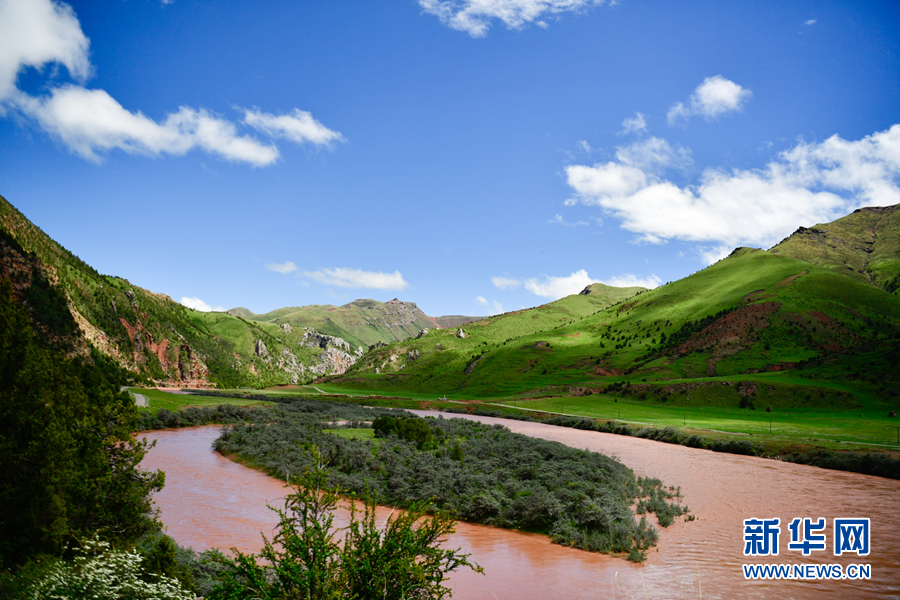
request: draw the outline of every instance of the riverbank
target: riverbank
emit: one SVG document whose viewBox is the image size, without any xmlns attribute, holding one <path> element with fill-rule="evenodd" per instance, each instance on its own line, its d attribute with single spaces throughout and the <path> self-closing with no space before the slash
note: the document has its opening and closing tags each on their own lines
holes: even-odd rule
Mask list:
<svg viewBox="0 0 900 600">
<path fill-rule="evenodd" d="M 900 533 L 894 524 L 896 498 L 900 496 L 900 481 L 664 444 L 650 440 L 562 428 L 534 423 L 461 415 L 490 425 L 502 424 L 517 432 L 614 455 L 640 475 L 653 475 L 679 487 L 697 521 L 661 529 L 659 542 L 644 564 L 636 565 L 623 560 L 551 544 L 546 536 L 461 523 L 446 544 L 473 554 L 473 559 L 485 568 L 486 576 L 469 573 L 456 574 L 449 580 L 456 599 L 469 600 L 568 598 L 722 598 L 819 597 L 888 598 L 900 593 L 900 573 L 895 550 L 900 544 Z M 218 426 L 153 432 L 145 435 L 160 440 L 141 466 L 167 471 L 167 487 L 154 497 L 168 531 L 180 544 L 200 549 L 235 546 L 245 552 L 257 551 L 261 545 L 260 531 L 269 536 L 278 519 L 264 505 L 280 506 L 285 492 L 282 482 L 229 461 L 210 447 L 219 432 Z M 872 579 L 864 581 L 745 581 L 740 566 L 750 561 L 743 556 L 742 519 L 780 517 L 783 525 L 781 556 L 756 558 L 752 562 L 810 564 L 865 562 L 872 565 Z M 832 518 L 854 516 L 872 519 L 872 551 L 870 557 L 834 557 L 830 550 L 807 557 L 787 549 L 787 522 L 804 516 L 828 518 L 830 543 Z"/>
<path fill-rule="evenodd" d="M 900 479 L 900 452 L 892 447 L 866 445 L 851 450 L 850 442 L 839 441 L 831 443 L 803 442 L 804 438 L 765 435 L 706 429 L 695 427 L 660 426 L 627 420 L 596 418 L 568 412 L 557 412 L 479 401 L 465 402 L 422 400 L 401 397 L 328 395 L 321 394 L 298 396 L 283 391 L 262 393 L 258 391 L 205 391 L 197 395 L 170 395 L 153 389 L 151 407 L 142 410 L 141 429 L 148 429 L 200 425 L 211 423 L 235 422 L 240 419 L 215 421 L 207 419 L 194 408 L 231 405 L 238 406 L 270 406 L 295 400 L 312 399 L 388 408 L 419 409 L 435 409 L 453 413 L 463 413 L 515 419 L 535 420 L 568 427 L 653 439 L 670 443 L 710 449 L 714 451 L 756 456 L 832 469 Z M 154 418 L 154 411 L 165 410 L 161 417 Z M 631 408 L 623 401 L 623 409 L 627 412 Z"/>
</svg>

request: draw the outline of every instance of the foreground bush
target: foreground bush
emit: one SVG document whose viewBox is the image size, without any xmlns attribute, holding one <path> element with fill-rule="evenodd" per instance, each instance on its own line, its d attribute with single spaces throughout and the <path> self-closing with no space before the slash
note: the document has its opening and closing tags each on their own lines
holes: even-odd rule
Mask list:
<svg viewBox="0 0 900 600">
<path fill-rule="evenodd" d="M 246 555 L 235 550 L 236 559 L 224 558 L 226 567 L 219 584 L 207 597 L 211 600 L 241 600 L 247 598 L 263 600 L 285 600 L 299 598 L 311 600 L 341 599 L 440 599 L 450 596 L 450 590 L 442 585 L 447 573 L 463 566 L 482 572 L 480 567 L 468 561 L 469 555 L 438 547 L 444 537 L 454 531 L 454 521 L 443 512 L 425 518 L 425 505 L 417 504 L 401 515 L 388 518 L 381 529 L 376 525 L 374 500 L 368 497 L 361 519 L 351 503 L 351 520 L 342 546 L 335 539 L 333 512 L 338 503 L 338 491 L 328 488 L 328 477 L 317 451 L 313 448 L 314 466 L 296 480 L 296 491 L 287 498 L 284 510 L 273 509 L 280 515 L 279 529 L 271 541 L 263 536 L 264 547 L 259 555 Z"/>
<path fill-rule="evenodd" d="M 143 559 L 140 553 L 135 551 L 128 552 L 114 549 L 106 542 L 89 540 L 80 548 L 75 550 L 75 557 L 70 561 L 58 561 L 51 564 L 44 575 L 29 589 L 29 597 L 38 600 L 194 600 L 194 594 L 182 588 L 177 580 L 163 576 L 155 576 L 146 572 L 142 565 Z"/>
</svg>

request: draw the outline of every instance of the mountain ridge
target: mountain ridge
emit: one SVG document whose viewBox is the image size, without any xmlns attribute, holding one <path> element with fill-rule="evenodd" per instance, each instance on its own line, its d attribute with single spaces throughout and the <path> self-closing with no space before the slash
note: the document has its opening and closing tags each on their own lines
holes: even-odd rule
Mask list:
<svg viewBox="0 0 900 600">
<path fill-rule="evenodd" d="M 352 327 L 336 313 L 340 307 L 326 307 L 318 319 L 303 321 L 257 315 L 243 307 L 224 313 L 202 313 L 179 304 L 166 295 L 142 288 L 121 277 L 103 275 L 51 238 L 0 195 L 0 242 L 2 246 L 0 272 L 5 279 L 14 279 L 23 291 L 18 301 L 38 305 L 43 297 L 38 291 L 44 279 L 60 289 L 67 302 L 67 311 L 81 335 L 73 337 L 81 354 L 87 356 L 92 346 L 138 380 L 179 387 L 255 387 L 306 382 L 330 373 L 340 373 L 354 363 L 369 345 L 392 342 L 420 333 L 421 329 L 474 320 L 478 317 L 427 317 L 415 304 L 394 300 L 386 304 L 364 299 L 345 305 L 357 312 L 368 306 L 369 320 L 358 318 Z M 39 269 L 46 277 L 31 277 L 29 269 Z M 309 337 L 327 340 L 324 344 L 308 343 Z M 383 314 L 384 319 L 371 318 L 374 313 Z"/>
<path fill-rule="evenodd" d="M 811 227 L 800 227 L 792 234 L 771 248 L 769 252 L 795 258 L 834 270 L 862 282 L 871 284 L 890 293 L 900 293 L 900 241 L 897 234 L 900 229 L 900 204 L 886 207 L 863 207 L 832 222 Z"/>
</svg>

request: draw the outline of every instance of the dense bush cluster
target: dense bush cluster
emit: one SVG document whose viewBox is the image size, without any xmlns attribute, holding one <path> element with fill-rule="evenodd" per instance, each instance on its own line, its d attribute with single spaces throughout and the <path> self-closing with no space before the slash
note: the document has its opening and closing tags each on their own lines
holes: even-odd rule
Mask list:
<svg viewBox="0 0 900 600">
<path fill-rule="evenodd" d="M 683 510 L 668 500 L 675 494 L 659 486 L 642 488 L 630 469 L 603 455 L 513 433 L 500 425 L 490 426 L 466 420 L 424 419 L 371 413 L 370 418 L 378 419 L 380 436 L 373 441 L 347 440 L 327 430 L 336 426 L 333 414 L 303 412 L 286 405 L 269 412 L 264 422 L 239 424 L 225 430 L 217 442 L 218 451 L 239 455 L 282 479 L 310 468 L 309 445 L 319 448 L 331 481 L 340 488 L 360 494 L 373 493 L 380 502 L 405 507 L 417 502 L 431 502 L 439 509 L 452 511 L 464 520 L 550 534 L 556 542 L 595 551 L 629 553 L 633 560 L 641 560 L 646 549 L 656 542 L 656 532 L 643 517 L 638 522 L 630 506 L 644 496 L 653 501 L 653 488 L 674 516 Z M 431 442 L 422 442 L 422 423 L 430 429 Z M 658 502 L 642 506 L 648 513 L 661 510 Z M 337 406 L 324 404 L 323 409 L 334 410 Z M 413 438 L 404 440 L 401 431 Z"/>
<path fill-rule="evenodd" d="M 240 406 L 223 404 L 203 407 L 187 407 L 177 411 L 170 411 L 164 408 L 159 409 L 155 415 L 141 412 L 137 430 L 150 430 L 198 426 L 212 424 L 231 424 L 247 422 L 265 422 L 272 414 L 273 409 L 267 406 Z M 365 409 L 349 403 L 323 402 L 288 397 L 266 396 L 257 394 L 250 398 L 291 405 L 289 411 L 299 413 L 316 413 L 334 420 L 346 421 L 369 420 L 380 414 L 390 414 L 389 409 Z M 196 395 L 209 395 L 225 397 L 246 397 L 206 391 L 194 391 Z"/>
<path fill-rule="evenodd" d="M 219 405 L 210 407 L 190 407 L 177 411 L 170 411 L 164 408 L 160 408 L 155 415 L 148 413 L 141 413 L 137 429 L 142 431 L 160 429 L 188 427 L 212 424 L 225 424 L 236 423 L 259 418 L 269 410 L 267 407 L 245 407 L 230 405 Z"/>
</svg>

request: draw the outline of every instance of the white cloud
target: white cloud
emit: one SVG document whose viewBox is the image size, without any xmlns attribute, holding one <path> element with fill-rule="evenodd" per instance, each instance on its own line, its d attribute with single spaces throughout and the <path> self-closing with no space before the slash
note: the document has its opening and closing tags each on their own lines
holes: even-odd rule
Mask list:
<svg viewBox="0 0 900 600">
<path fill-rule="evenodd" d="M 602 207 L 608 213 L 622 220 L 622 227 L 637 234 L 639 240 L 658 243 L 676 239 L 716 245 L 704 252 L 707 262 L 721 255 L 722 247 L 742 245 L 769 247 L 793 231 L 798 225 L 829 221 L 864 205 L 885 206 L 900 203 L 900 124 L 857 141 L 846 141 L 836 135 L 820 143 L 802 143 L 784 152 L 762 169 L 725 171 L 713 169 L 704 170 L 698 185 L 678 186 L 651 169 L 622 162 L 621 157 L 630 158 L 629 153 L 621 154 L 620 161 L 590 166 L 573 165 L 566 168 L 568 183 L 576 193 L 566 204 L 579 203 Z"/>
<path fill-rule="evenodd" d="M 808 19 L 810 20 L 805 21 L 805 25 L 810 26 L 814 25 L 817 21 L 816 19 Z"/>
<path fill-rule="evenodd" d="M 347 268 L 336 268 L 334 269 L 324 269 L 313 272 L 303 272 L 304 276 L 324 284 L 350 288 L 361 288 L 402 291 L 409 285 L 403 278 L 399 270 L 392 273 L 372 272 Z"/>
<path fill-rule="evenodd" d="M 705 264 L 711 265 L 728 256 L 733 251 L 734 247 L 729 245 L 714 245 L 712 246 L 702 246 L 698 248 L 698 252 L 701 259 Z"/>
<path fill-rule="evenodd" d="M 581 151 L 589 153 L 591 152 L 591 147 L 587 141 L 583 140 L 582 140 L 577 143 L 577 145 Z"/>
<path fill-rule="evenodd" d="M 90 75 L 91 69 L 89 58 L 89 41 L 82 31 L 78 20 L 70 6 L 45 0 L 2 0 L 0 4 L 0 102 L 15 94 L 18 73 L 24 67 L 40 68 L 47 63 L 59 63 L 65 65 L 72 76 L 84 80 Z"/>
<path fill-rule="evenodd" d="M 239 135 L 232 123 L 206 111 L 183 107 L 159 123 L 139 112 L 134 113 L 126 109 L 103 90 L 90 90 L 77 86 L 67 85 L 53 89 L 49 96 L 37 98 L 20 94 L 16 99 L 18 108 L 38 121 L 46 131 L 64 143 L 70 150 L 87 159 L 100 162 L 100 154 L 115 148 L 131 154 L 154 156 L 164 154 L 183 155 L 196 148 L 232 161 L 249 163 L 254 166 L 265 166 L 277 160 L 279 153 L 277 147 L 264 145 L 252 137 Z"/>
<path fill-rule="evenodd" d="M 491 307 L 489 314 L 491 315 L 502 314 L 504 311 L 501 303 L 494 301 L 490 302 L 482 296 L 476 296 L 476 303 L 487 306 Z"/>
<path fill-rule="evenodd" d="M 650 172 L 655 172 L 669 168 L 686 168 L 693 163 L 690 151 L 680 146 L 672 147 L 666 140 L 652 136 L 644 140 L 636 142 L 629 145 L 617 148 L 616 157 L 620 163 L 641 169 Z"/>
<path fill-rule="evenodd" d="M 425 12 L 436 16 L 446 25 L 454 29 L 466 32 L 473 37 L 482 37 L 486 35 L 492 19 L 498 19 L 512 29 L 520 29 L 533 22 L 543 28 L 548 27 L 544 17 L 555 15 L 565 12 L 581 12 L 592 6 L 603 4 L 603 0 L 418 0 Z"/>
<path fill-rule="evenodd" d="M 284 274 L 288 274 L 298 270 L 297 265 L 291 261 L 286 261 L 283 263 L 278 263 L 266 264 L 266 268 L 269 270 Z"/>
<path fill-rule="evenodd" d="M 310 113 L 295 108 L 291 115 L 276 115 L 255 110 L 246 110 L 244 121 L 247 125 L 274 138 L 283 137 L 298 143 L 309 142 L 318 145 L 328 145 L 336 141 L 345 141 L 342 135 L 338 132 L 332 131 L 313 118 Z"/>
<path fill-rule="evenodd" d="M 517 288 L 521 283 L 520 281 L 515 279 L 511 279 L 507 277 L 492 277 L 491 280 L 494 285 L 501 290 L 505 290 Z"/>
<path fill-rule="evenodd" d="M 645 115 L 639 112 L 637 112 L 634 117 L 624 119 L 622 123 L 623 129 L 619 134 L 627 134 L 647 131 Z"/>
<path fill-rule="evenodd" d="M 213 307 L 202 300 L 198 298 L 182 297 L 180 303 L 189 308 L 202 312 L 225 312 L 226 309 L 220 306 Z"/>
<path fill-rule="evenodd" d="M 651 289 L 659 286 L 661 281 L 655 274 L 648 277 L 639 277 L 635 275 L 624 275 L 604 280 L 591 278 L 586 271 L 582 269 L 567 276 L 558 277 L 550 276 L 544 276 L 542 281 L 537 278 L 530 278 L 525 281 L 525 288 L 533 294 L 555 300 L 570 295 L 579 293 L 586 287 L 594 283 L 601 283 L 615 287 L 643 287 Z"/>
<path fill-rule="evenodd" d="M 584 221 L 579 221 L 574 223 L 566 222 L 560 214 L 556 214 L 554 218 L 548 221 L 549 223 L 562 225 L 572 227 L 583 225 L 588 225 L 588 223 Z"/>
<path fill-rule="evenodd" d="M 648 277 L 641 277 L 631 274 L 611 278 L 600 283 L 615 287 L 642 287 L 650 289 L 658 287 L 661 283 L 661 279 L 657 276 L 653 274 Z"/>
<path fill-rule="evenodd" d="M 567 200 L 565 204 L 570 206 L 579 203 L 592 204 L 584 198 L 617 197 L 628 197 L 647 187 L 652 181 L 655 175 L 670 167 L 683 168 L 693 163 L 689 151 L 680 147 L 674 148 L 663 139 L 651 137 L 646 140 L 622 147 L 617 148 L 616 156 L 617 160 L 609 162 L 604 165 L 596 164 L 592 167 L 573 165 L 566 168 L 569 185 L 575 189 L 578 196 Z"/>
<path fill-rule="evenodd" d="M 544 276 L 542 282 L 536 278 L 530 278 L 525 281 L 525 288 L 530 292 L 536 295 L 554 299 L 558 299 L 572 294 L 576 294 L 583 290 L 586 286 L 599 281 L 589 277 L 586 271 L 583 269 L 564 277 Z"/>
<path fill-rule="evenodd" d="M 19 72 L 27 66 L 40 70 L 45 64 L 61 64 L 67 67 L 71 76 L 82 83 L 90 75 L 89 44 L 71 7 L 51 0 L 0 0 L 0 115 L 4 107 L 11 107 L 30 117 L 47 132 L 75 153 L 91 161 L 100 162 L 103 153 L 116 149 L 132 154 L 158 156 L 163 154 L 183 155 L 195 148 L 231 161 L 258 166 L 270 165 L 278 159 L 279 152 L 276 146 L 239 133 L 235 124 L 202 108 L 181 107 L 158 122 L 141 113 L 129 111 L 105 91 L 71 84 L 47 86 L 48 92 L 40 96 L 30 96 L 15 87 Z M 344 139 L 341 135 L 326 128 L 306 112 L 295 109 L 291 115 L 276 116 L 258 111 L 245 111 L 244 123 L 272 137 L 283 138 L 300 143 L 326 144 Z"/>
<path fill-rule="evenodd" d="M 682 119 L 686 120 L 692 116 L 701 116 L 709 120 L 731 112 L 739 112 L 752 95 L 751 91 L 719 75 L 705 79 L 694 91 L 687 106 L 683 103 L 679 102 L 671 107 L 667 116 L 668 124 L 673 125 Z"/>
</svg>

